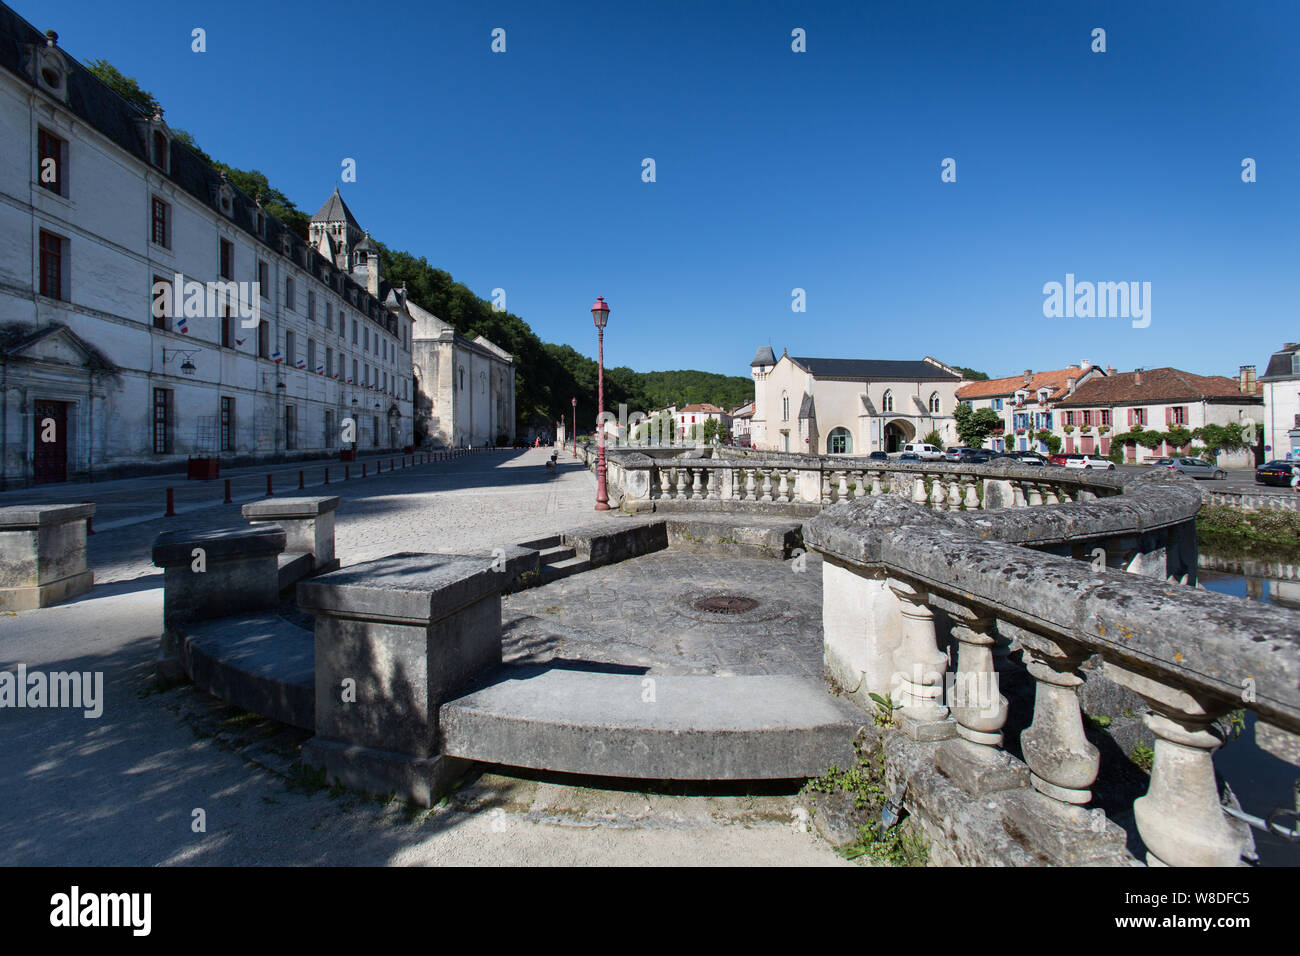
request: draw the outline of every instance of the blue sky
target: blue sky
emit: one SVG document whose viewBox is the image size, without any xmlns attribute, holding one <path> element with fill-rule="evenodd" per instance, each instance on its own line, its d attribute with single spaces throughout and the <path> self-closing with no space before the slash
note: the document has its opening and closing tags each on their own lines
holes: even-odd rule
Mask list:
<svg viewBox="0 0 1300 956">
<path fill-rule="evenodd" d="M 939 359 L 1001 375 L 1089 360 L 1125 369 L 1171 365 L 1204 374 L 1232 374 L 1299 336 L 1300 81 L 1292 42 L 1300 32 L 1300 3 L 914 1 L 903 3 L 656 2 L 252 3 L 8 0 L 39 29 L 56 28 L 63 48 L 83 62 L 103 56 L 151 91 L 210 154 L 239 167 L 260 169 L 301 207 L 314 213 L 338 182 L 343 157 L 357 159 L 357 181 L 341 187 L 359 222 L 385 243 L 423 256 L 487 298 L 496 287 L 542 338 L 596 353 L 588 307 L 598 293 L 611 302 L 606 361 L 640 370 L 694 368 L 744 375 L 759 344 L 797 355 Z M 1070 273 L 1079 280 L 1151 282 L 1151 325 L 1139 329 L 1123 318 L 1043 318 L 1043 285 Z M 191 28 L 207 30 L 207 53 L 190 52 Z M 1258 182 L 1241 182 L 1242 158 L 1257 160 Z M 940 162 L 956 159 L 957 182 L 940 182 Z M 491 53 L 491 30 L 506 29 L 506 53 Z M 807 53 L 791 52 L 791 30 L 806 30 Z M 1091 52 L 1093 27 L 1106 29 L 1106 53 Z M 791 312 L 793 288 L 806 289 L 807 312 Z M 655 159 L 657 182 L 641 182 L 644 157 Z"/>
</svg>

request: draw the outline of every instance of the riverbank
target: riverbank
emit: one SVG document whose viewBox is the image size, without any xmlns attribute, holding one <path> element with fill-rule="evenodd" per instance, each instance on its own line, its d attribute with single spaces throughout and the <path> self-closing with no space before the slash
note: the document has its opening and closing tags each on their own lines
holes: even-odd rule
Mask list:
<svg viewBox="0 0 1300 956">
<path fill-rule="evenodd" d="M 1205 545 L 1250 546 L 1254 553 L 1260 545 L 1285 552 L 1278 557 L 1300 558 L 1300 512 L 1285 510 L 1271 510 L 1252 511 L 1225 505 L 1208 503 L 1203 505 L 1196 519 L 1198 536 Z"/>
</svg>

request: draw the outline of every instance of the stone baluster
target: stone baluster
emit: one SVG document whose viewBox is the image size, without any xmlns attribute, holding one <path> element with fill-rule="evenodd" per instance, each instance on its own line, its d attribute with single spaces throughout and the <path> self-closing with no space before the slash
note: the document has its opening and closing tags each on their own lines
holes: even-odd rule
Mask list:
<svg viewBox="0 0 1300 956">
<path fill-rule="evenodd" d="M 737 491 L 738 485 L 737 480 L 737 471 L 733 468 L 717 468 L 719 496 L 720 500 L 735 500 L 738 496 Z"/>
<path fill-rule="evenodd" d="M 790 491 L 791 487 L 789 474 L 787 469 L 781 469 L 778 473 L 778 484 L 776 500 L 780 502 L 788 502 L 791 500 Z"/>
<path fill-rule="evenodd" d="M 751 469 L 746 472 L 745 483 L 745 498 L 752 501 L 757 500 L 756 479 L 757 472 Z"/>
<path fill-rule="evenodd" d="M 837 500 L 842 501 L 847 500 L 849 496 L 848 482 L 849 472 L 847 470 L 839 472 L 838 495 Z"/>
<path fill-rule="evenodd" d="M 977 510 L 980 506 L 980 500 L 977 487 L 979 480 L 978 478 L 971 478 L 966 484 L 964 498 L 964 506 L 966 510 Z"/>
<path fill-rule="evenodd" d="M 676 498 L 684 500 L 687 496 L 687 484 L 688 480 L 687 473 L 687 469 L 682 467 L 675 467 L 676 479 Z"/>
<path fill-rule="evenodd" d="M 962 502 L 961 483 L 959 477 L 953 477 L 948 480 L 947 491 L 948 496 L 947 501 L 948 510 L 953 511 L 957 511 L 961 509 Z"/>
<path fill-rule="evenodd" d="M 946 510 L 946 496 L 943 476 L 936 474 L 931 477 L 931 483 L 930 504 L 935 510 L 942 511 Z"/>
<path fill-rule="evenodd" d="M 1134 802 L 1134 817 L 1147 852 L 1148 865 L 1220 867 L 1238 865 L 1243 847 L 1242 840 L 1221 808 L 1212 757 L 1224 741 L 1212 726 L 1233 704 L 1205 696 L 1195 696 L 1107 662 L 1106 676 L 1139 694 L 1153 709 L 1144 716 L 1144 723 L 1155 734 L 1154 754 L 1148 792 Z"/>
<path fill-rule="evenodd" d="M 764 472 L 762 478 L 762 495 L 760 500 L 764 502 L 770 502 L 773 500 L 772 491 L 771 472 Z"/>
<path fill-rule="evenodd" d="M 698 499 L 702 497 L 702 478 L 703 468 L 695 467 L 690 469 L 692 474 L 691 493 L 691 498 Z"/>
<path fill-rule="evenodd" d="M 854 498 L 860 498 L 865 497 L 869 494 L 868 483 L 868 473 L 864 470 L 854 472 L 854 478 L 856 486 L 854 490 Z"/>
<path fill-rule="evenodd" d="M 870 492 L 871 496 L 878 496 L 883 493 L 882 482 L 882 472 L 874 470 L 871 474 L 871 483 Z"/>
<path fill-rule="evenodd" d="M 1012 481 L 1011 484 L 1013 495 L 1011 506 L 1016 508 L 1025 507 L 1026 503 L 1022 482 L 1018 481 Z"/>
<path fill-rule="evenodd" d="M 952 693 L 949 701 L 956 724 L 957 739 L 945 741 L 937 753 L 938 767 L 968 793 L 976 796 L 996 791 L 1026 787 L 1030 781 L 1028 768 L 1001 749 L 1003 738 L 1002 729 L 1007 719 L 1008 701 L 1000 692 L 999 677 L 995 664 L 994 650 L 998 642 L 992 616 L 974 608 L 932 596 L 931 603 L 947 612 L 952 621 L 951 635 L 958 647 L 958 668 L 952 683 Z"/>
<path fill-rule="evenodd" d="M 913 480 L 912 496 L 911 500 L 916 503 L 923 505 L 927 503 L 928 497 L 925 486 L 924 477 L 919 474 L 915 474 Z"/>
<path fill-rule="evenodd" d="M 1028 491 L 1027 504 L 1031 507 L 1039 506 L 1043 504 L 1043 500 L 1040 487 L 1037 483 L 1031 482 L 1027 484 Z"/>
<path fill-rule="evenodd" d="M 1059 499 L 1055 488 L 1051 485 L 1044 485 L 1043 503 L 1047 505 L 1059 504 Z"/>
<path fill-rule="evenodd" d="M 1057 491 L 1059 503 L 1066 504 L 1070 503 L 1074 500 L 1070 493 L 1069 489 L 1063 486 Z"/>
<path fill-rule="evenodd" d="M 1002 622 L 998 628 L 1017 640 L 1036 689 L 1032 724 L 1020 734 L 1021 749 L 1030 770 L 1031 791 L 1022 792 L 1011 813 L 1019 826 L 1059 865 L 1078 865 L 1093 857 L 1110 853 L 1124 844 L 1124 831 L 1106 819 L 1101 810 L 1085 810 L 1101 763 L 1098 749 L 1086 739 L 1077 691 L 1084 679 L 1078 667 L 1091 653 L 1086 646 L 1050 637 Z"/>
<path fill-rule="evenodd" d="M 925 591 L 898 579 L 890 578 L 886 584 L 899 600 L 901 616 L 901 640 L 893 656 L 896 671 L 893 682 L 894 698 L 899 706 L 902 730 L 917 740 L 938 740 L 954 736 L 955 724 L 943 702 L 946 655 L 938 649 L 933 614 L 928 605 L 928 596 Z"/>
</svg>

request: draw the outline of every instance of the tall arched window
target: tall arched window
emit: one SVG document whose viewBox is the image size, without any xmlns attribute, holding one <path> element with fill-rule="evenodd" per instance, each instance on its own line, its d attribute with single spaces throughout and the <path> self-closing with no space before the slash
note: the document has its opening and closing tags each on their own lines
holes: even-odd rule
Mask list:
<svg viewBox="0 0 1300 956">
<path fill-rule="evenodd" d="M 464 367 L 460 365 L 459 370 L 459 378 L 460 390 L 464 390 L 465 386 L 464 375 Z"/>
<path fill-rule="evenodd" d="M 938 414 L 941 409 L 939 393 L 935 392 L 931 394 L 929 401 L 929 410 L 931 414 Z"/>
<path fill-rule="evenodd" d="M 782 397 L 782 421 L 789 421 L 789 398 L 787 393 L 783 392 Z"/>
<path fill-rule="evenodd" d="M 830 432 L 828 438 L 828 454 L 852 454 L 852 440 L 849 431 L 842 427 L 837 427 Z"/>
<path fill-rule="evenodd" d="M 894 412 L 894 402 L 892 392 L 891 390 L 886 390 L 882 398 L 881 409 L 885 412 Z"/>
</svg>

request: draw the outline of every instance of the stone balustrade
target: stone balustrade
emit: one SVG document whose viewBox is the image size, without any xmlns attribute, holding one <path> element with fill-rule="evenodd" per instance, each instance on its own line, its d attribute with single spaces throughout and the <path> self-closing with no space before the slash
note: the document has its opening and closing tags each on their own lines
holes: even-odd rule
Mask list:
<svg viewBox="0 0 1300 956">
<path fill-rule="evenodd" d="M 1008 460 L 982 465 L 930 462 L 878 461 L 840 457 L 755 454 L 749 457 L 697 457 L 689 451 L 673 457 L 613 447 L 607 450 L 608 479 L 611 495 L 620 497 L 623 510 L 746 510 L 809 514 L 841 502 L 888 495 L 925 504 L 937 511 L 969 511 L 1085 501 L 1118 494 L 1128 475 L 1030 466 Z M 588 462 L 595 468 L 594 452 Z"/>
<path fill-rule="evenodd" d="M 869 496 L 828 509 L 805 526 L 805 540 L 823 556 L 826 669 L 849 695 L 870 707 L 869 694 L 892 695 L 907 739 L 936 743 L 930 760 L 948 782 L 976 798 L 991 794 L 1009 832 L 1019 832 L 1056 863 L 1123 862 L 1124 834 L 1092 803 L 1092 788 L 1106 768 L 1085 733 L 1078 695 L 1084 661 L 1099 656 L 1107 678 L 1139 695 L 1151 708 L 1144 721 L 1156 738 L 1149 788 L 1132 809 L 1152 865 L 1232 865 L 1239 862 L 1243 839 L 1220 808 L 1212 757 L 1221 740 L 1212 725 L 1227 712 L 1244 706 L 1257 714 L 1260 743 L 1284 759 L 1300 760 L 1300 613 L 1182 586 L 1194 580 L 1196 559 L 1194 519 L 1202 498 L 1191 480 L 1156 471 L 1113 482 L 1118 495 L 1048 508 L 940 513 L 933 494 Z M 999 689 L 1017 654 L 1034 686 L 1033 719 L 1027 727 L 1007 728 L 1008 703 Z M 1118 560 L 1075 560 L 1100 539 L 1119 549 Z M 1007 734 L 1016 733 L 1023 762 L 1003 749 Z M 953 645 L 956 670 L 948 674 Z"/>
<path fill-rule="evenodd" d="M 87 568 L 86 553 L 87 524 L 95 512 L 94 503 L 65 505 L 25 505 L 0 507 L 0 611 L 17 611 L 41 608 L 91 590 L 94 574 Z"/>
</svg>

